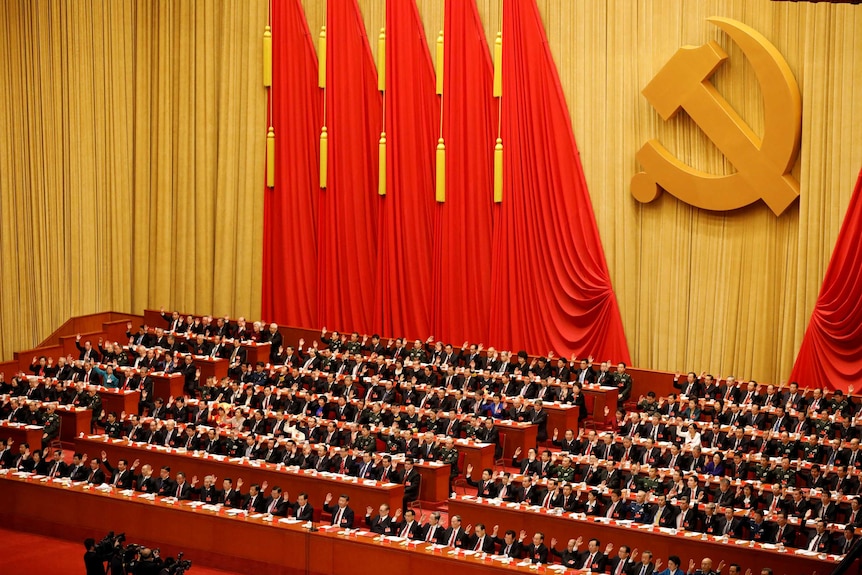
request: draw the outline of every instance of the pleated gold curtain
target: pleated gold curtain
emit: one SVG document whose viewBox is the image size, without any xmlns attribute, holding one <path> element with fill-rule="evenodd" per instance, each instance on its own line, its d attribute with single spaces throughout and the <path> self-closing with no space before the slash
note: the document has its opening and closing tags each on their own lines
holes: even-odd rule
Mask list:
<svg viewBox="0 0 862 575">
<path fill-rule="evenodd" d="M 0 196 L 0 358 L 37 343 L 70 316 L 109 310 L 138 312 L 161 304 L 201 313 L 259 314 L 266 102 L 261 79 L 261 35 L 266 19 L 266 0 L 188 2 L 104 0 L 49 1 L 8 0 L 0 10 Z"/>
</svg>

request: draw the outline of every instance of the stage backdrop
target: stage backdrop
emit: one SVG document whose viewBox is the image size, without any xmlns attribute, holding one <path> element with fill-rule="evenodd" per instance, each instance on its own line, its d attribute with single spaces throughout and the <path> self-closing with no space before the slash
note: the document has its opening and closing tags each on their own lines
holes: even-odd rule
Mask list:
<svg viewBox="0 0 862 575">
<path fill-rule="evenodd" d="M 539 0 L 538 5 L 566 99 L 612 281 L 634 365 L 663 369 L 707 369 L 715 373 L 775 381 L 788 376 L 814 305 L 860 167 L 862 118 L 862 9 L 848 5 L 732 0 L 630 2 L 626 0 Z M 192 311 L 254 315 L 260 314 L 265 97 L 260 78 L 260 35 L 267 11 L 265 1 L 165 8 L 148 2 L 33 3 L 21 0 L 3 3 L 0 44 L 9 55 L 0 64 L 0 136 L 0 210 L 0 357 L 39 341 L 68 316 L 111 308 L 126 312 L 163 304 Z M 763 127 L 763 106 L 755 76 L 739 49 L 705 19 L 716 15 L 740 19 L 765 35 L 786 58 L 801 88 L 804 112 L 801 151 L 794 173 L 801 182 L 802 198 L 778 219 L 762 204 L 727 214 L 706 213 L 666 196 L 646 206 L 632 200 L 628 183 L 638 167 L 633 155 L 648 138 L 657 137 L 679 158 L 697 168 L 723 174 L 733 169 L 688 118 L 664 122 L 639 92 L 681 45 L 717 40 L 730 56 L 713 77 L 717 87 L 757 132 Z M 427 40 L 433 43 L 444 22 L 444 0 L 417 1 Z M 373 36 L 385 23 L 384 0 L 359 0 L 365 27 Z M 498 0 L 476 1 L 488 40 L 501 28 Z M 302 1 L 313 37 L 325 19 L 323 0 Z"/>
</svg>

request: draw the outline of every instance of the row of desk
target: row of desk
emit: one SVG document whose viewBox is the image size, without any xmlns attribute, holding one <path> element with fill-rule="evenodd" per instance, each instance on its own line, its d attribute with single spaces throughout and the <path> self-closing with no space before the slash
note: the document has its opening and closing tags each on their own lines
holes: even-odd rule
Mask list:
<svg viewBox="0 0 862 575">
<path fill-rule="evenodd" d="M 460 515 L 465 524 L 483 523 L 490 528 L 498 524 L 501 531 L 509 529 L 519 532 L 524 529 L 529 535 L 538 531 L 544 532 L 546 545 L 554 538 L 558 539 L 557 549 L 563 549 L 569 539 L 582 537 L 585 542 L 592 538 L 600 539 L 602 549 L 610 542 L 617 548 L 621 545 L 627 545 L 634 549 L 652 551 L 655 557 L 663 558 L 664 563 L 669 555 L 679 555 L 684 568 L 692 558 L 698 566 L 702 557 L 712 557 L 715 565 L 720 561 L 741 564 L 743 571 L 750 569 L 758 574 L 763 567 L 771 567 L 775 573 L 799 573 L 830 572 L 839 558 L 833 555 L 808 555 L 806 551 L 793 550 L 783 551 L 746 541 L 742 544 L 737 544 L 735 539 L 728 542 L 718 542 L 701 534 L 681 533 L 673 535 L 659 532 L 658 528 L 639 528 L 633 525 L 617 524 L 601 518 L 574 519 L 565 514 L 548 513 L 544 510 L 530 512 L 474 498 L 455 497 L 449 500 L 449 516 Z"/>
<path fill-rule="evenodd" d="M 163 557 L 182 551 L 196 563 L 247 573 L 376 575 L 382 572 L 425 573 L 452 568 L 465 575 L 498 573 L 500 569 L 529 573 L 535 570 L 516 561 L 504 565 L 499 558 L 425 544 L 376 537 L 363 531 L 348 533 L 326 526 L 312 533 L 302 524 L 267 518 L 263 515 L 229 514 L 223 509 L 205 509 L 199 505 L 160 498 L 150 500 L 140 496 L 29 477 L 25 478 L 11 473 L 0 475 L 0 522 L 9 527 L 69 539 L 100 538 L 108 531 L 125 532 L 128 541 L 162 548 Z M 460 514 L 466 523 L 480 522 L 503 529 L 525 530 L 530 537 L 536 531 L 544 532 L 546 544 L 556 537 L 560 549 L 569 538 L 599 538 L 602 544 L 629 545 L 642 551 L 647 549 L 665 561 L 670 554 L 680 555 L 683 566 L 706 557 L 740 564 L 744 570 L 770 567 L 777 573 L 797 574 L 829 571 L 838 557 L 779 551 L 758 546 L 706 541 L 700 536 L 671 535 L 594 521 L 582 521 L 542 514 L 530 514 L 468 501 L 451 501 L 449 514 Z M 578 573 L 558 566 L 545 566 L 541 572 Z M 360 518 L 358 506 L 352 505 Z"/>
<path fill-rule="evenodd" d="M 5 527 L 79 541 L 91 536 L 99 541 L 108 531 L 125 532 L 127 541 L 161 548 L 163 558 L 181 551 L 195 563 L 246 574 L 299 575 L 378 575 L 382 573 L 432 573 L 452 569 L 463 575 L 491 575 L 504 568 L 510 571 L 529 573 L 536 571 L 513 563 L 505 567 L 499 560 L 464 553 L 420 543 L 383 540 L 366 532 L 346 534 L 326 527 L 312 533 L 300 523 L 292 524 L 278 520 L 268 521 L 262 516 L 231 515 L 224 512 L 205 510 L 185 502 L 169 503 L 162 499 L 151 501 L 136 495 L 131 497 L 78 486 L 67 487 L 57 482 L 24 479 L 8 474 L 0 476 L 0 519 Z M 360 521 L 364 511 L 351 500 L 351 505 Z"/>
</svg>

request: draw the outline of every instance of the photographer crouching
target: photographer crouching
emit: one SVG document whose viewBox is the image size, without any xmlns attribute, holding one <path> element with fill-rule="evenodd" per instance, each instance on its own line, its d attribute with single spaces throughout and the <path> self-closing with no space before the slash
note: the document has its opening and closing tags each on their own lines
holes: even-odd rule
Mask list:
<svg viewBox="0 0 862 575">
<path fill-rule="evenodd" d="M 87 551 L 84 557 L 87 575 L 182 575 L 191 568 L 191 561 L 183 558 L 183 552 L 179 553 L 175 559 L 171 557 L 164 560 L 160 557 L 159 549 L 153 549 L 135 544 L 123 545 L 126 536 L 122 533 L 116 536 L 111 531 L 103 540 L 97 543 L 91 537 L 84 542 Z M 104 569 L 107 561 L 108 568 Z"/>
</svg>

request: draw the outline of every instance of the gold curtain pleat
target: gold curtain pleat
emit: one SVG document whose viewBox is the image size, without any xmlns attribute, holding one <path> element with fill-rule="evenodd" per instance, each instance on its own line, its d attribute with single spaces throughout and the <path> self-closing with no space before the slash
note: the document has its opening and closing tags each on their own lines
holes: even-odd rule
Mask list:
<svg viewBox="0 0 862 575">
<path fill-rule="evenodd" d="M 9 358 L 13 351 L 34 346 L 71 316 L 109 310 L 135 312 L 164 305 L 194 312 L 255 316 L 260 313 L 260 281 L 265 143 L 260 134 L 266 123 L 260 32 L 267 16 L 267 1 L 192 3 L 155 3 L 144 0 L 83 0 L 68 2 L 5 1 L 0 26 L 0 69 L 0 148 L 0 275 L 0 358 Z"/>
</svg>

